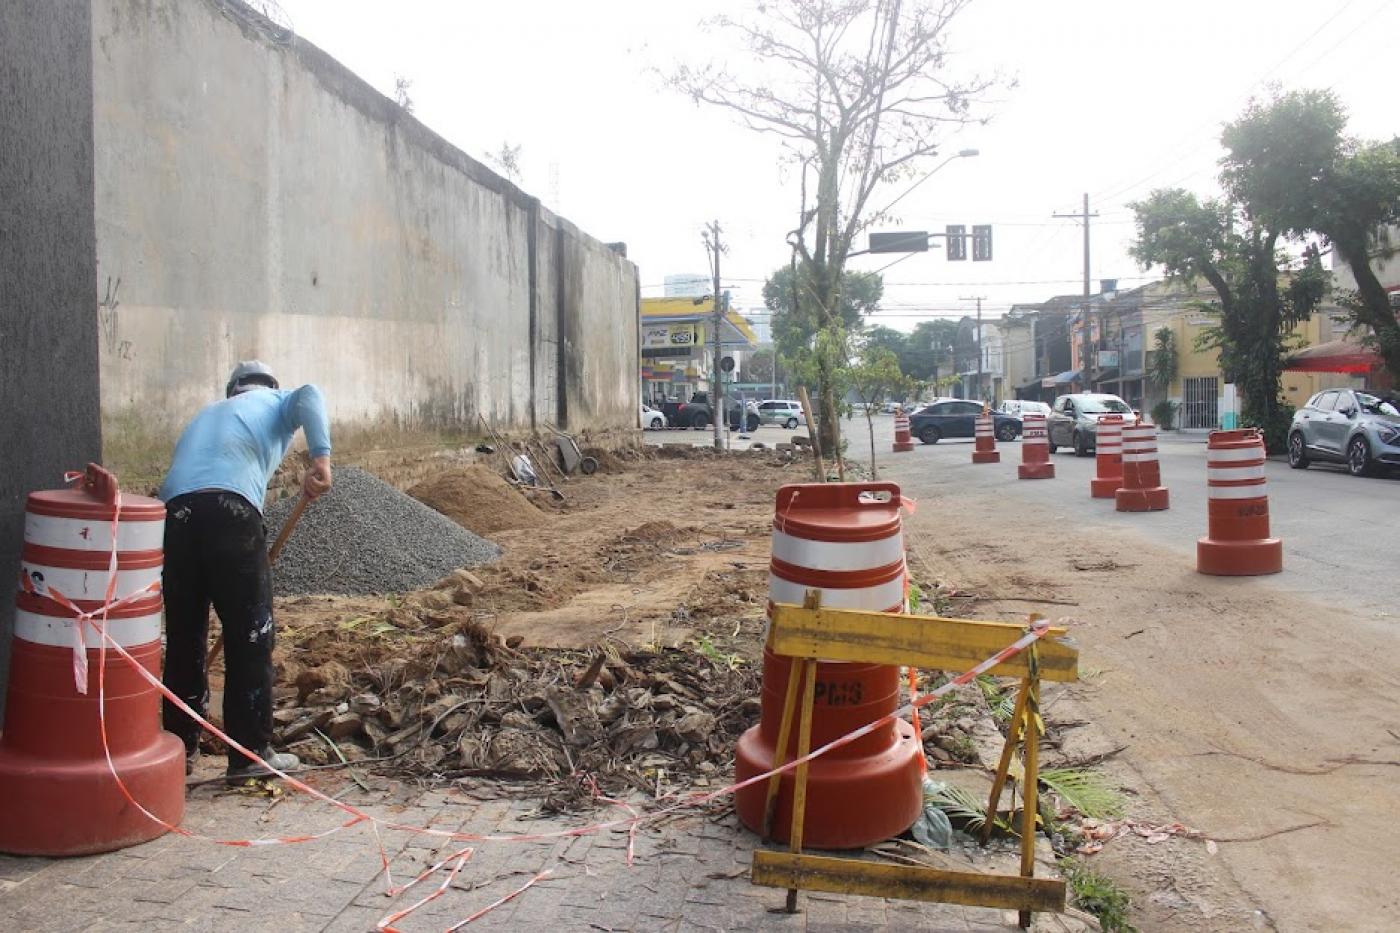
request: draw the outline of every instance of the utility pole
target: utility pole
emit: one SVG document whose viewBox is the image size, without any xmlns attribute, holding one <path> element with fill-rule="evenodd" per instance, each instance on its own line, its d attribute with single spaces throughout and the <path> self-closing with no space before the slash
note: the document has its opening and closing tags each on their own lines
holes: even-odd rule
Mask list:
<svg viewBox="0 0 1400 933">
<path fill-rule="evenodd" d="M 986 296 L 964 296 L 959 300 L 976 302 L 976 343 L 978 360 L 977 361 L 977 396 L 979 401 L 986 403 L 986 394 L 983 389 L 983 350 L 982 327 L 982 302 Z"/>
<path fill-rule="evenodd" d="M 1092 347 L 1092 333 L 1089 312 L 1091 294 L 1090 275 L 1090 218 L 1098 216 L 1097 211 L 1091 214 L 1089 210 L 1089 194 L 1084 192 L 1081 213 L 1052 213 L 1053 218 L 1067 218 L 1080 220 L 1083 226 L 1083 300 L 1081 312 L 1081 322 L 1084 329 L 1082 342 L 1081 380 L 1084 391 L 1090 391 L 1090 358 Z"/>
<path fill-rule="evenodd" d="M 714 449 L 724 450 L 723 429 L 726 418 L 722 380 L 721 326 L 724 319 L 724 303 L 721 285 L 721 256 L 726 250 L 721 240 L 721 227 L 716 219 L 707 225 L 701 235 L 709 257 L 712 276 L 712 292 L 714 304 L 712 324 L 713 336 L 713 377 L 710 394 L 714 433 Z"/>
</svg>

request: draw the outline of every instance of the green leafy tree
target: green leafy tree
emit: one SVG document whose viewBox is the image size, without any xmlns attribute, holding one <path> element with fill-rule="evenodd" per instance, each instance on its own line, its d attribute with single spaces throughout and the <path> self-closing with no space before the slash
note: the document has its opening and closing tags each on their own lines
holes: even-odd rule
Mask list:
<svg viewBox="0 0 1400 933">
<path fill-rule="evenodd" d="M 806 284 L 798 293 L 793 290 L 793 269 L 791 265 L 778 268 L 765 282 L 762 292 L 765 305 L 772 313 L 772 326 L 775 346 L 783 359 L 794 361 L 811 350 L 815 334 L 824 325 L 823 316 L 814 302 L 804 300 L 809 289 Z M 846 275 L 835 323 L 848 334 L 860 331 L 864 316 L 878 308 L 883 295 L 883 281 L 881 275 L 865 272 L 850 272 Z"/>
<path fill-rule="evenodd" d="M 770 383 L 774 381 L 775 371 L 775 353 L 773 349 L 763 348 L 757 350 L 746 359 L 743 364 L 740 381 L 746 383 Z"/>
<path fill-rule="evenodd" d="M 798 168 L 801 196 L 788 240 L 799 268 L 797 307 L 808 309 L 819 330 L 829 332 L 822 346 L 844 344 L 853 328 L 844 319 L 847 260 L 857 236 L 883 215 L 872 200 L 880 188 L 906 180 L 939 151 L 947 131 L 972 122 L 976 98 L 995 82 L 954 75 L 949 47 L 951 24 L 971 0 L 760 0 L 749 17 L 716 17 L 710 25 L 738 41 L 729 62 L 762 62 L 762 67 L 740 75 L 721 61 L 698 67 L 682 66 L 670 76 L 671 85 L 697 102 L 725 109 L 750 129 L 777 138 Z M 840 435 L 835 409 L 838 360 L 817 352 L 812 358 L 824 420 L 823 441 Z"/>
<path fill-rule="evenodd" d="M 903 398 L 917 390 L 916 383 L 901 371 L 897 354 L 886 346 L 867 344 L 858 361 L 846 370 L 846 381 L 864 404 L 870 444 L 870 468 L 872 478 L 878 478 L 873 425 L 874 410 L 879 407 L 888 399 L 894 397 Z"/>
<path fill-rule="evenodd" d="M 1245 206 L 1228 201 L 1201 201 L 1182 189 L 1156 190 L 1146 200 L 1132 204 L 1138 229 L 1132 253 L 1144 266 L 1161 265 L 1169 276 L 1189 281 L 1204 278 L 1216 294 L 1215 302 L 1202 307 L 1217 316 L 1219 323 L 1204 334 L 1203 346 L 1218 348 L 1223 376 L 1240 387 L 1244 422 L 1261 428 L 1270 451 L 1283 450 L 1290 414 L 1280 392 L 1283 361 L 1293 327 L 1308 317 L 1324 295 L 1328 277 L 1314 250 L 1300 262 L 1293 261 L 1277 247 L 1281 231 L 1262 225 Z"/>
<path fill-rule="evenodd" d="M 964 343 L 957 320 L 934 319 L 918 322 L 908 339 L 908 356 L 901 361 L 904 371 L 913 378 L 929 383 L 941 382 L 956 371 L 956 349 Z"/>
<path fill-rule="evenodd" d="M 1247 205 L 1260 222 L 1298 239 L 1314 232 L 1335 248 L 1337 258 L 1349 267 L 1357 283 L 1356 293 L 1340 296 L 1368 343 L 1376 348 L 1392 378 L 1400 380 L 1400 322 L 1371 264 L 1372 257 L 1395 252 L 1386 235 L 1386 225 L 1400 222 L 1400 141 L 1366 141 L 1345 137 L 1346 110 L 1330 90 L 1303 90 L 1275 96 L 1267 102 L 1252 102 L 1243 115 L 1225 129 L 1222 139 L 1227 151 L 1222 178 L 1234 200 Z"/>
</svg>

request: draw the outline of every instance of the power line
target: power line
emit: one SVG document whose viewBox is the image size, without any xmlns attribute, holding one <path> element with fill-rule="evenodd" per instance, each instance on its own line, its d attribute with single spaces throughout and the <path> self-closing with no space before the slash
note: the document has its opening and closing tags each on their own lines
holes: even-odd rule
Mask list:
<svg viewBox="0 0 1400 933">
<path fill-rule="evenodd" d="M 1176 166 L 1188 155 L 1205 147 L 1210 143 L 1197 141 L 1193 142 L 1199 132 L 1217 123 L 1217 118 L 1212 118 L 1195 126 L 1186 132 L 1178 143 L 1170 151 L 1175 154 L 1153 171 L 1126 185 L 1112 186 L 1094 193 L 1093 197 L 1096 202 L 1109 201 L 1137 188 Z M 1246 94 L 1265 81 L 1285 63 L 1305 47 L 1329 25 L 1355 4 L 1356 0 L 1348 0 L 1338 10 L 1328 17 L 1306 37 L 1246 88 Z M 1354 29 L 1321 55 L 1326 58 L 1339 45 L 1353 34 Z M 1363 19 L 1362 26 L 1370 18 Z"/>
</svg>

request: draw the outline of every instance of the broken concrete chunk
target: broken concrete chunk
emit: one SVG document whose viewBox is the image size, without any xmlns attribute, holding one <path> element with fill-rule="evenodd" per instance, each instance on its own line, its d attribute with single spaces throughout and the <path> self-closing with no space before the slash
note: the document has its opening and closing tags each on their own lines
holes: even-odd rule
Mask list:
<svg viewBox="0 0 1400 933">
<path fill-rule="evenodd" d="M 293 742 L 310 734 L 317 729 L 324 729 L 334 716 L 334 712 L 329 707 L 317 710 L 305 711 L 307 715 L 283 729 L 277 736 L 280 743 L 284 745 Z"/>
<path fill-rule="evenodd" d="M 362 693 L 352 697 L 349 702 L 349 709 L 362 716 L 367 716 L 377 714 L 383 705 L 381 700 L 377 695 L 370 693 Z"/>
<path fill-rule="evenodd" d="M 576 747 L 585 745 L 592 741 L 601 731 L 597 717 L 588 706 L 583 696 L 574 690 L 554 686 L 547 690 L 545 696 L 546 701 L 566 742 Z"/>
<path fill-rule="evenodd" d="M 714 731 L 717 725 L 716 718 L 710 713 L 697 710 L 693 710 L 688 712 L 673 724 L 674 731 L 686 742 L 698 744 L 704 743 Z"/>
<path fill-rule="evenodd" d="M 361 732 L 362 720 L 358 714 L 347 712 L 333 717 L 322 731 L 332 739 L 339 739 L 349 737 Z"/>
</svg>

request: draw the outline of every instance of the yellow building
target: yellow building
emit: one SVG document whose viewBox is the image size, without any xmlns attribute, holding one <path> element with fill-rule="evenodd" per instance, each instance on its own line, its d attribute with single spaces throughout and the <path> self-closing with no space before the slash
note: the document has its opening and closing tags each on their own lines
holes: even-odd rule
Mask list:
<svg viewBox="0 0 1400 933">
<path fill-rule="evenodd" d="M 1217 322 L 1217 318 L 1195 306 L 1201 300 L 1215 297 L 1208 286 L 1192 294 L 1168 283 L 1158 283 L 1152 288 L 1156 292 L 1143 310 L 1145 349 L 1150 353 L 1154 350 L 1156 333 L 1165 326 L 1173 333 L 1177 352 L 1177 377 L 1164 393 L 1159 387 L 1149 390 L 1148 408 L 1165 397 L 1179 404 L 1175 424 L 1180 429 L 1213 429 L 1229 420 L 1224 416 L 1232 411 L 1238 417 L 1239 407 L 1231 386 L 1226 385 L 1220 372 L 1218 350 L 1198 348 L 1197 342 L 1201 335 Z M 1285 402 L 1299 408 L 1315 393 L 1323 389 L 1362 385 L 1359 378 L 1342 374 L 1286 371 L 1283 375 L 1282 390 Z M 1294 329 L 1294 338 L 1298 347 L 1318 345 L 1341 335 L 1346 330 L 1338 309 L 1325 307 Z"/>
<path fill-rule="evenodd" d="M 713 331 L 715 304 L 713 298 L 672 297 L 668 298 L 643 298 L 641 304 L 641 373 L 642 399 L 650 401 L 664 398 L 685 401 L 696 391 L 708 390 L 713 368 Z M 732 356 L 755 347 L 757 338 L 749 323 L 734 310 L 726 310 L 720 333 L 722 354 Z"/>
</svg>

